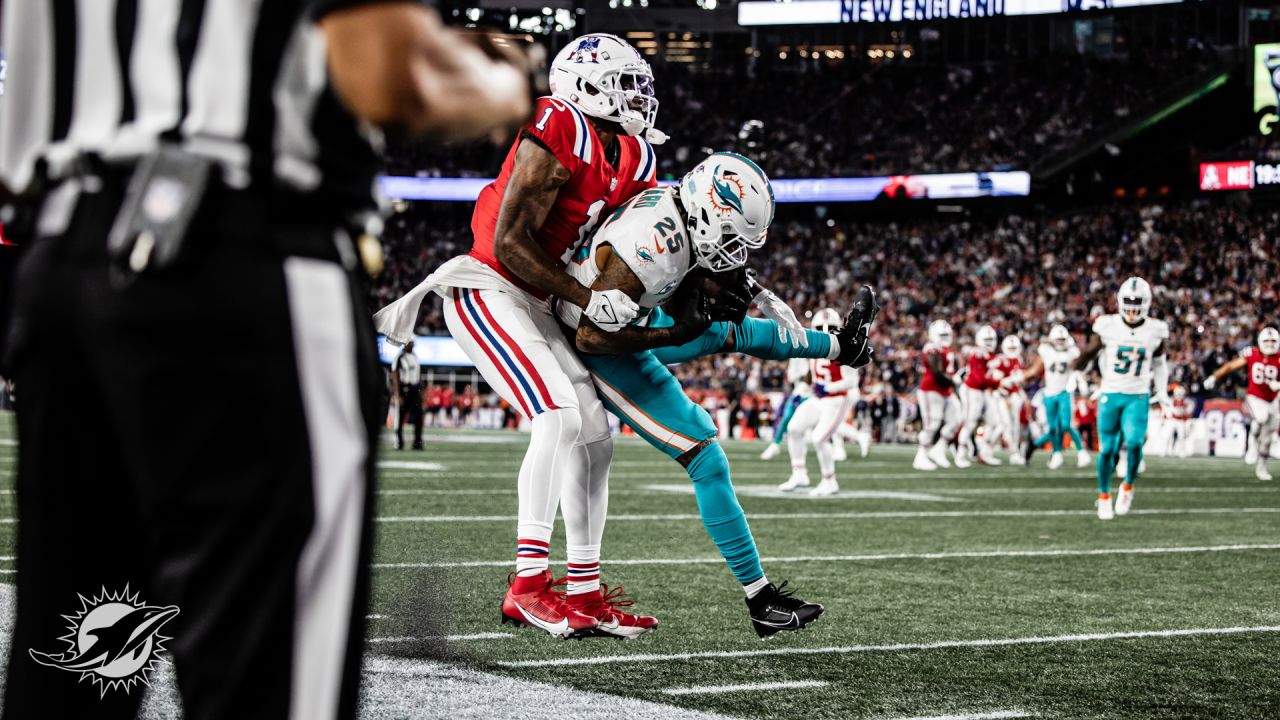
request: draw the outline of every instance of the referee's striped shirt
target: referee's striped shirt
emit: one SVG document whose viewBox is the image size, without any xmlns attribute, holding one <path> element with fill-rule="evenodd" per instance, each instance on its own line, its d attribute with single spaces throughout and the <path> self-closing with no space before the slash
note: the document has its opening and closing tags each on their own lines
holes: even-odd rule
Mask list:
<svg viewBox="0 0 1280 720">
<path fill-rule="evenodd" d="M 17 194 L 32 189 L 34 177 L 63 177 L 81 153 L 94 153 L 109 162 L 138 157 L 166 139 L 220 162 L 225 182 L 232 187 L 306 192 L 355 206 L 369 204 L 376 168 L 375 133 L 354 121 L 328 85 L 323 38 L 313 21 L 333 9 L 361 4 L 359 0 L 2 0 L 0 44 L 8 61 L 6 93 L 0 99 L 0 182 Z"/>
</svg>

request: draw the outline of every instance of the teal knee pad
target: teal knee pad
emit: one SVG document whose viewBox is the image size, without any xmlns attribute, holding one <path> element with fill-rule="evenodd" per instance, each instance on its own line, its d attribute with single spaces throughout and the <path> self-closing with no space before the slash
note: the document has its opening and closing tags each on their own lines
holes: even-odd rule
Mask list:
<svg viewBox="0 0 1280 720">
<path fill-rule="evenodd" d="M 744 585 L 753 582 L 764 576 L 757 550 L 744 514 L 733 491 L 727 457 L 718 443 L 711 443 L 703 448 L 688 466 L 687 471 L 693 483 L 697 503 L 704 526 L 736 578 Z"/>
</svg>

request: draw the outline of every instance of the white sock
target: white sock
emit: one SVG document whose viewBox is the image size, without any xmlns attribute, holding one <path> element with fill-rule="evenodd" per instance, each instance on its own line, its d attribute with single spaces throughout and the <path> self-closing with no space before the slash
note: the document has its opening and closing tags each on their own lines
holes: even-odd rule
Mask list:
<svg viewBox="0 0 1280 720">
<path fill-rule="evenodd" d="M 834 360 L 840 355 L 841 346 L 837 336 L 834 334 L 829 334 L 830 342 L 831 343 L 830 350 L 826 358 L 829 360 Z"/>
<path fill-rule="evenodd" d="M 567 595 L 576 595 L 600 590 L 600 554 L 608 506 L 608 475 L 612 454 L 613 443 L 610 435 L 599 440 L 574 448 L 576 461 L 565 484 L 561 500 L 561 512 L 565 522 L 568 566 Z"/>
<path fill-rule="evenodd" d="M 574 448 L 581 426 L 581 417 L 576 408 L 564 408 L 541 413 L 532 419 L 530 442 L 519 473 L 518 488 L 517 575 L 523 577 L 536 575 L 548 569 L 549 542 L 565 479 L 581 455 Z"/>
<path fill-rule="evenodd" d="M 766 576 L 763 576 L 756 581 L 743 585 L 744 590 L 748 598 L 752 598 L 770 584 Z"/>
</svg>

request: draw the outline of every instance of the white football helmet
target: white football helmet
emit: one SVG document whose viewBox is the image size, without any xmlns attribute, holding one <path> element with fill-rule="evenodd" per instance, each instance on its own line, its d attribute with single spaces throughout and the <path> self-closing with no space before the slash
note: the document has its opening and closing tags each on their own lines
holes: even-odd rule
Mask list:
<svg viewBox="0 0 1280 720">
<path fill-rule="evenodd" d="M 834 308 L 823 308 L 815 313 L 811 322 L 811 326 L 815 331 L 831 333 L 836 331 L 840 326 L 842 322 L 840 315 Z"/>
<path fill-rule="evenodd" d="M 1187 392 L 1183 386 L 1179 384 L 1174 384 L 1171 386 L 1173 398 L 1181 400 L 1186 398 Z"/>
<path fill-rule="evenodd" d="M 636 49 L 620 38 L 611 34 L 593 33 L 575 39 L 559 52 L 551 63 L 549 84 L 552 96 L 571 103 L 589 116 L 618 123 L 627 135 L 640 135 L 653 128 L 659 103 L 654 94 L 654 78 L 650 66 Z"/>
<path fill-rule="evenodd" d="M 932 322 L 928 328 L 928 341 L 932 344 L 938 345 L 942 347 L 951 347 L 954 340 L 954 335 L 952 327 L 946 320 L 938 319 Z"/>
<path fill-rule="evenodd" d="M 1123 320 L 1130 324 L 1136 324 L 1148 317 L 1152 300 L 1152 292 L 1149 284 L 1141 278 L 1135 276 L 1125 280 L 1117 294 L 1118 310 Z"/>
<path fill-rule="evenodd" d="M 975 336 L 975 341 L 978 348 L 991 352 L 995 352 L 998 345 L 998 336 L 996 331 L 991 325 L 984 325 L 980 327 Z"/>
<path fill-rule="evenodd" d="M 1049 339 L 1052 345 L 1059 350 L 1065 350 L 1073 343 L 1073 339 L 1069 331 L 1064 325 L 1059 324 L 1052 327 L 1049 334 Z"/>
<path fill-rule="evenodd" d="M 1280 351 L 1280 331 L 1273 327 L 1266 327 L 1258 334 L 1258 346 L 1260 351 L 1265 355 L 1274 355 Z"/>
<path fill-rule="evenodd" d="M 1019 337 L 1015 335 L 1010 335 L 1005 337 L 1001 345 L 1001 350 L 1006 357 L 1013 358 L 1020 358 L 1023 351 L 1023 346 Z"/>
<path fill-rule="evenodd" d="M 719 152 L 709 156 L 683 177 L 680 186 L 680 200 L 687 217 L 687 226 L 698 264 L 714 272 L 721 272 L 745 265 L 748 250 L 763 247 L 774 212 L 774 199 L 772 187 L 765 173 L 751 160 L 733 153 Z"/>
</svg>

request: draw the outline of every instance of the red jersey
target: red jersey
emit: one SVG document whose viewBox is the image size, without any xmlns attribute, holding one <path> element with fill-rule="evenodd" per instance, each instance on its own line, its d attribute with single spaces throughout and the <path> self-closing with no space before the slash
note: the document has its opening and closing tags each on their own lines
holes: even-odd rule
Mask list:
<svg viewBox="0 0 1280 720">
<path fill-rule="evenodd" d="M 816 384 L 829 385 L 839 382 L 844 379 L 844 368 L 839 364 L 827 359 L 810 359 L 810 367 L 813 379 Z M 838 397 L 847 395 L 847 390 L 841 390 L 826 393 L 825 397 Z"/>
<path fill-rule="evenodd" d="M 1277 397 L 1277 392 L 1271 389 L 1269 383 L 1280 380 L 1280 354 L 1267 356 L 1255 347 L 1248 347 L 1242 353 L 1242 357 L 1245 361 L 1248 380 L 1247 394 L 1257 397 L 1269 403 Z"/>
<path fill-rule="evenodd" d="M 1021 359 L 1001 355 L 990 361 L 988 367 L 992 370 L 990 382 L 993 388 L 1003 388 L 1007 390 L 1013 390 L 1021 386 L 1022 382 L 1020 373 L 1023 369 Z"/>
<path fill-rule="evenodd" d="M 934 376 L 933 372 L 929 367 L 929 357 L 936 356 L 941 357 L 941 366 L 945 375 L 949 377 L 953 376 L 959 369 L 958 357 L 952 349 L 929 343 L 922 349 L 922 359 L 923 367 L 919 389 L 926 392 L 940 393 L 944 396 L 951 396 L 954 387 L 948 385 L 944 387 Z"/>
<path fill-rule="evenodd" d="M 968 371 L 964 381 L 966 386 L 976 390 L 993 390 L 998 386 L 998 381 L 992 378 L 990 372 L 995 366 L 996 356 L 990 351 L 975 348 L 967 357 Z"/>
<path fill-rule="evenodd" d="M 1193 410 L 1192 404 L 1185 398 L 1175 398 L 1170 401 L 1170 419 L 1175 420 L 1185 420 L 1191 418 Z"/>
<path fill-rule="evenodd" d="M 531 122 L 524 127 L 505 159 L 498 178 L 483 189 L 477 198 L 472 220 L 474 243 L 469 254 L 540 300 L 546 295 L 521 280 L 498 261 L 494 251 L 494 233 L 503 195 L 513 168 L 517 147 L 526 139 L 548 149 L 570 173 L 540 228 L 533 233 L 534 240 L 563 268 L 576 248 L 602 218 L 604 211 L 619 205 L 639 192 L 656 186 L 656 158 L 652 146 L 642 138 L 618 135 L 619 153 L 616 169 L 606 158 L 608 151 L 583 113 L 570 103 L 549 97 L 537 99 Z"/>
<path fill-rule="evenodd" d="M 1096 404 L 1090 401 L 1081 399 L 1074 403 L 1074 416 L 1078 425 L 1092 425 L 1096 422 L 1097 408 Z"/>
</svg>

